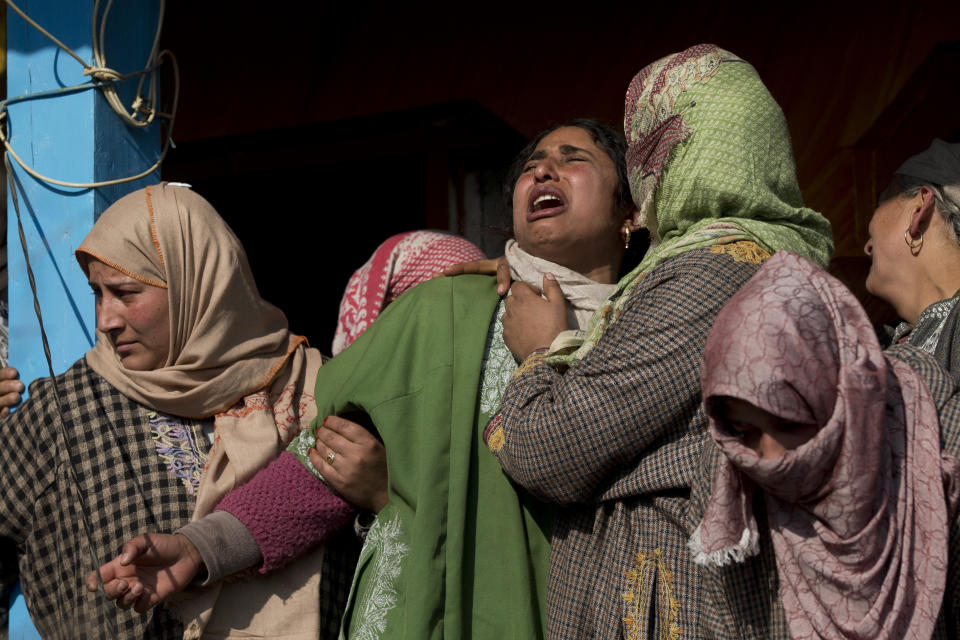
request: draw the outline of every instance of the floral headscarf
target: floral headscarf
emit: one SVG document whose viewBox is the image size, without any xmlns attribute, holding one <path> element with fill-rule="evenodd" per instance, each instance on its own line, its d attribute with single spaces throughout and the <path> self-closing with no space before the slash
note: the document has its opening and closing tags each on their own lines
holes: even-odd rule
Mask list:
<svg viewBox="0 0 960 640">
<path fill-rule="evenodd" d="M 829 222 L 820 214 L 804 206 L 797 182 L 789 134 L 783 113 L 750 64 L 714 45 L 702 44 L 662 59 L 642 69 L 631 82 L 626 95 L 624 129 L 628 143 L 627 162 L 631 192 L 640 212 L 639 223 L 651 231 L 651 249 L 638 266 L 623 278 L 596 318 L 581 347 L 573 355 L 554 358 L 555 363 L 566 364 L 582 358 L 619 314 L 641 277 L 663 262 L 690 250 L 745 240 L 753 241 L 769 252 L 791 250 L 826 266 L 833 249 Z"/>
</svg>

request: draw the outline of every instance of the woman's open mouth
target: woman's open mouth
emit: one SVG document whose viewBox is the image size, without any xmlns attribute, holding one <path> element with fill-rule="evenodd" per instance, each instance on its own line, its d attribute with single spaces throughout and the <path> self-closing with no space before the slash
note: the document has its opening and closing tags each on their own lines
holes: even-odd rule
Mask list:
<svg viewBox="0 0 960 640">
<path fill-rule="evenodd" d="M 531 201 L 528 209 L 527 220 L 532 221 L 542 218 L 549 217 L 558 214 L 565 208 L 566 204 L 562 194 L 557 189 L 547 186 L 536 187 L 531 195 Z"/>
</svg>

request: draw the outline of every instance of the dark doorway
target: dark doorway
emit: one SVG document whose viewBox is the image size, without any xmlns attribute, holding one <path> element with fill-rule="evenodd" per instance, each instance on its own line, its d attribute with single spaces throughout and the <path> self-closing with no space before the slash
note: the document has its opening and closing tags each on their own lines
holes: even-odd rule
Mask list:
<svg viewBox="0 0 960 640">
<path fill-rule="evenodd" d="M 348 278 L 386 238 L 398 232 L 427 228 L 449 230 L 466 236 L 491 255 L 499 255 L 510 224 L 500 194 L 504 170 L 526 139 L 474 102 L 459 102 L 414 110 L 182 143 L 163 165 L 164 180 L 188 182 L 217 208 L 243 242 L 262 296 L 286 311 L 293 331 L 306 335 L 318 349 L 328 353 L 336 323 L 338 305 Z"/>
</svg>

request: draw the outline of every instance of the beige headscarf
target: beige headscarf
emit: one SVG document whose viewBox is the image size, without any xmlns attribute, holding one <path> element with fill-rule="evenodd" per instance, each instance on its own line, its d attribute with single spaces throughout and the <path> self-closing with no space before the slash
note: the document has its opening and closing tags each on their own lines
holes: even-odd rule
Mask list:
<svg viewBox="0 0 960 640">
<path fill-rule="evenodd" d="M 322 358 L 316 350 L 307 348 L 305 337 L 290 334 L 284 314 L 259 296 L 244 250 L 238 239 L 208 202 L 190 189 L 164 183 L 142 189 L 123 197 L 102 214 L 75 254 L 84 270 L 91 257 L 145 283 L 168 289 L 170 348 L 164 366 L 147 372 L 125 369 L 107 336 L 98 333 L 97 345 L 86 354 L 88 364 L 124 395 L 146 406 L 174 415 L 191 418 L 215 418 L 215 440 L 200 482 L 193 520 L 210 513 L 222 497 L 265 467 L 317 414 L 311 390 Z M 185 638 L 197 638 L 201 633 L 230 629 L 244 637 L 315 638 L 319 624 L 319 572 L 322 548 L 297 565 L 252 582 L 215 585 L 203 593 L 189 592 L 187 599 L 172 607 L 188 623 Z"/>
<path fill-rule="evenodd" d="M 104 212 L 77 250 L 77 257 L 86 272 L 86 254 L 144 283 L 169 289 L 170 349 L 164 367 L 150 371 L 132 371 L 124 368 L 109 339 L 98 332 L 98 343 L 86 354 L 88 364 L 123 394 L 140 403 L 166 413 L 191 418 L 210 417 L 271 382 L 304 337 L 291 335 L 283 312 L 260 298 L 240 242 L 208 202 L 187 188 L 161 184 L 126 195 Z"/>
</svg>

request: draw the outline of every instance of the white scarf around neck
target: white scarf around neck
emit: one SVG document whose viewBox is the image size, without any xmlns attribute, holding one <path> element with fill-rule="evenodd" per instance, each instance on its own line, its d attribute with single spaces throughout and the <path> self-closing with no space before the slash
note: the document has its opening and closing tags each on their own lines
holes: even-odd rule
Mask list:
<svg viewBox="0 0 960 640">
<path fill-rule="evenodd" d="M 594 281 L 579 273 L 561 265 L 536 257 L 520 248 L 516 241 L 511 239 L 505 245 L 505 256 L 511 270 L 511 275 L 514 280 L 523 282 L 539 290 L 542 288 L 544 274 L 549 273 L 554 275 L 567 301 L 568 326 L 580 330 L 586 330 L 594 313 L 615 289 L 615 284 L 604 284 Z"/>
</svg>

